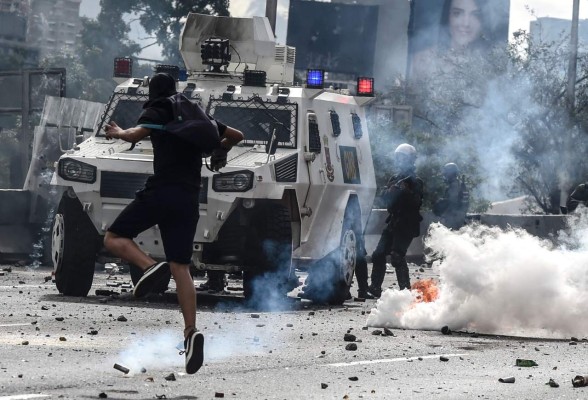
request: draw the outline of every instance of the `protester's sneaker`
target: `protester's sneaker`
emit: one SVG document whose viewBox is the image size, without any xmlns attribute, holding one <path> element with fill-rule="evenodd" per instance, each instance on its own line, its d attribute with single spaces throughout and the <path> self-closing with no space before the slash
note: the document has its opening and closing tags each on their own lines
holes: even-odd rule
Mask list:
<svg viewBox="0 0 588 400">
<path fill-rule="evenodd" d="M 192 330 L 188 335 L 184 341 L 185 347 L 185 356 L 186 354 L 185 362 L 186 372 L 189 374 L 194 374 L 202 367 L 204 355 L 203 352 L 204 337 L 202 333 Z"/>
<path fill-rule="evenodd" d="M 146 270 L 141 278 L 137 283 L 134 288 L 133 295 L 136 297 L 142 297 L 149 293 L 157 284 L 159 282 L 166 278 L 170 273 L 170 268 L 168 262 L 159 262 L 150 267 Z"/>
</svg>

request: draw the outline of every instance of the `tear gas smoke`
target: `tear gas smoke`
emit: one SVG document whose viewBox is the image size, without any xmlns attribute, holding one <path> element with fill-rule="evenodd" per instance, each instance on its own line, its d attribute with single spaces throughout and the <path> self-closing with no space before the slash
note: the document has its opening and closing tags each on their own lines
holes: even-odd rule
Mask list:
<svg viewBox="0 0 588 400">
<path fill-rule="evenodd" d="M 125 366 L 130 369 L 130 374 L 140 373 L 142 368 L 149 369 L 163 369 L 167 367 L 178 367 L 182 366 L 184 359 L 176 349 L 176 345 L 181 338 L 170 331 L 163 331 L 155 335 L 147 336 L 133 343 L 126 349 L 121 352 L 115 361 Z"/>
<path fill-rule="evenodd" d="M 129 368 L 131 375 L 140 373 L 144 367 L 147 371 L 154 369 L 159 370 L 169 368 L 183 369 L 184 363 L 184 353 L 180 354 L 184 349 L 183 340 L 176 331 L 165 330 L 156 334 L 146 336 L 134 342 L 120 353 L 114 362 Z M 249 356 L 257 354 L 267 353 L 267 347 L 274 348 L 278 346 L 275 337 L 275 331 L 269 329 L 264 332 L 258 328 L 240 323 L 239 328 L 211 333 L 206 331 L 202 331 L 205 336 L 204 357 L 206 362 L 212 362 L 225 359 L 230 357 Z"/>
<path fill-rule="evenodd" d="M 439 273 L 439 298 L 430 303 L 415 303 L 417 292 L 390 290 L 385 291 L 366 322 L 369 326 L 417 329 L 439 329 L 447 324 L 452 330 L 464 330 L 486 333 L 548 337 L 583 336 L 588 329 L 588 321 L 584 316 L 585 305 L 588 300 L 588 276 L 585 269 L 588 264 L 588 209 L 584 209 L 569 221 L 571 228 L 559 235 L 557 245 L 533 236 L 519 229 L 502 230 L 498 228 L 479 225 L 469 225 L 458 231 L 452 231 L 439 224 L 432 225 L 425 244 L 442 258 L 433 264 Z"/>
</svg>

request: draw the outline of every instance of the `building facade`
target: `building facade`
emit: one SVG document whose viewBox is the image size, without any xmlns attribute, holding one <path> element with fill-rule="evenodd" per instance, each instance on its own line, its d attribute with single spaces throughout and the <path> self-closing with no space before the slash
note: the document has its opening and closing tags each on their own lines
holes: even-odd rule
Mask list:
<svg viewBox="0 0 588 400">
<path fill-rule="evenodd" d="M 73 53 L 75 49 L 81 34 L 81 21 L 79 13 L 81 0 L 32 0 L 29 20 L 28 41 L 39 49 L 39 55 L 41 59 L 49 55 L 64 53 Z"/>
</svg>

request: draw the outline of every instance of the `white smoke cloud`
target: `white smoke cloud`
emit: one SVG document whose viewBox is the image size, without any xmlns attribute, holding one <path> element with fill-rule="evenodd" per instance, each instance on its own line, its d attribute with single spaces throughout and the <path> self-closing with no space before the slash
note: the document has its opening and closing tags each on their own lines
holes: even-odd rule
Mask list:
<svg viewBox="0 0 588 400">
<path fill-rule="evenodd" d="M 115 362 L 129 369 L 131 374 L 140 373 L 143 367 L 148 371 L 151 369 L 164 369 L 170 367 L 178 367 L 183 365 L 184 361 L 184 356 L 179 355 L 179 351 L 176 347 L 181 338 L 176 335 L 177 332 L 173 332 L 166 330 L 153 335 L 146 336 L 137 341 L 133 342 L 130 346 L 122 351 Z"/>
<path fill-rule="evenodd" d="M 483 333 L 552 337 L 583 336 L 588 329 L 588 321 L 583 315 L 588 296 L 588 276 L 586 272 L 588 260 L 588 212 L 584 208 L 581 213 L 569 222 L 574 229 L 560 235 L 558 246 L 517 229 L 504 231 L 498 228 L 478 225 L 467 226 L 456 232 L 439 225 L 433 225 L 426 243 L 432 250 L 443 255 L 443 259 L 434 266 L 439 272 L 439 298 L 431 303 L 414 303 L 417 294 L 409 291 L 386 290 L 366 321 L 369 326 L 421 329 L 439 329 L 447 324 L 452 330 L 465 330 Z"/>
</svg>

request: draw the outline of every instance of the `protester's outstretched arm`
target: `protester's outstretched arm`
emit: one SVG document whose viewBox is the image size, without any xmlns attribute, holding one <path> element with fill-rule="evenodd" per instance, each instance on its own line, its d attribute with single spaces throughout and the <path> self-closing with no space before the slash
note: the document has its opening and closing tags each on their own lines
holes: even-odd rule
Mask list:
<svg viewBox="0 0 588 400">
<path fill-rule="evenodd" d="M 221 138 L 221 147 L 226 150 L 230 150 L 232 147 L 240 142 L 245 138 L 242 132 L 236 129 L 227 126 Z"/>
<path fill-rule="evenodd" d="M 111 123 L 105 125 L 104 129 L 107 139 L 121 139 L 131 143 L 135 143 L 143 139 L 149 135 L 151 131 L 150 129 L 143 127 L 136 127 L 125 129 L 123 129 L 114 122 L 109 122 Z"/>
</svg>

